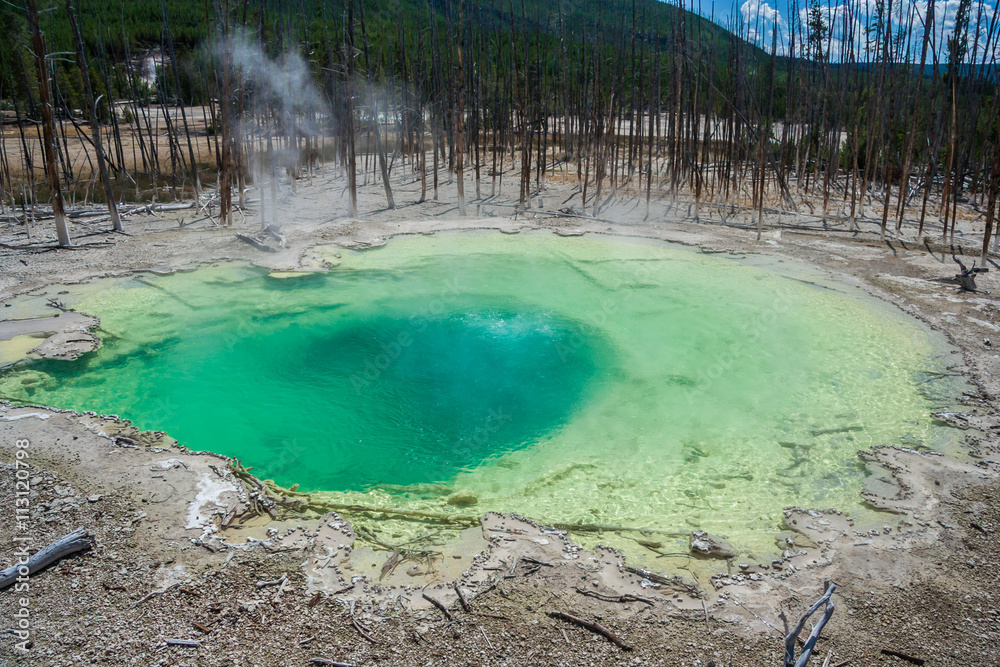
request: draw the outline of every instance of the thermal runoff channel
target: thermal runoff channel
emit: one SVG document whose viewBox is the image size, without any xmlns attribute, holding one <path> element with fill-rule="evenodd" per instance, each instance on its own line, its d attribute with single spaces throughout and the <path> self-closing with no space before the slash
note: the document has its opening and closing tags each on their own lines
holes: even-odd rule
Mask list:
<svg viewBox="0 0 1000 667">
<path fill-rule="evenodd" d="M 397 238 L 378 250 L 322 250 L 335 268 L 324 274 L 274 276 L 246 265 L 222 264 L 165 276 L 139 276 L 72 287 L 68 300 L 79 310 L 101 317 L 103 347 L 75 362 L 41 361 L 0 376 L 2 395 L 54 406 L 119 414 L 146 429 L 164 430 L 189 448 L 236 456 L 259 476 L 349 503 L 441 513 L 515 511 L 543 522 L 606 524 L 671 532 L 698 528 L 727 536 L 745 549 L 765 548 L 789 505 L 860 512 L 864 473 L 856 451 L 883 444 L 943 450 L 955 439 L 929 416 L 955 391 L 941 377 L 942 349 L 924 328 L 884 304 L 847 289 L 821 284 L 783 263 L 765 266 L 648 241 L 532 234 L 465 233 Z"/>
</svg>

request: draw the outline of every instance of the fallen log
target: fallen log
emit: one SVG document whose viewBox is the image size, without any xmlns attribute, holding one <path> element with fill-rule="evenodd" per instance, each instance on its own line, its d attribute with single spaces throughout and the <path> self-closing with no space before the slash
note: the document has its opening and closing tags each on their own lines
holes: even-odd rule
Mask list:
<svg viewBox="0 0 1000 667">
<path fill-rule="evenodd" d="M 247 243 L 257 249 L 266 252 L 278 252 L 275 248 L 271 247 L 251 236 L 237 233 L 235 238 Z"/>
<path fill-rule="evenodd" d="M 280 247 L 284 248 L 286 245 L 286 238 L 280 232 L 278 228 L 274 225 L 268 225 L 261 230 L 266 233 L 272 237 L 279 242 Z"/>
<path fill-rule="evenodd" d="M 19 576 L 30 576 L 67 556 L 77 552 L 92 549 L 95 545 L 94 536 L 81 527 L 55 541 L 29 557 L 26 563 L 19 563 L 0 572 L 0 590 L 5 589 L 16 581 Z"/>
</svg>

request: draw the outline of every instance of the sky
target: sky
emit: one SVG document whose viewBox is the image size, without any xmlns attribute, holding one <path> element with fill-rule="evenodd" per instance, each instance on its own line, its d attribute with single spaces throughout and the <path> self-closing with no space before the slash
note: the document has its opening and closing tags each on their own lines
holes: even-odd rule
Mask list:
<svg viewBox="0 0 1000 667">
<path fill-rule="evenodd" d="M 818 0 L 825 23 L 831 28 L 825 46 L 830 61 L 838 61 L 853 49 L 855 61 L 874 60 L 874 54 L 868 53 L 868 26 L 875 25 L 879 2 L 890 17 L 893 31 L 901 31 L 911 37 L 909 48 L 895 57 L 919 63 L 929 0 Z M 796 55 L 800 55 L 806 33 L 810 0 L 734 0 L 727 6 L 724 1 L 713 4 L 711 0 L 695 0 L 694 10 L 707 17 L 714 15 L 715 21 L 724 26 L 731 21 L 740 21 L 743 35 L 770 51 L 774 34 L 777 30 L 777 49 L 780 54 L 787 55 L 793 43 L 793 28 Z M 984 53 L 988 54 L 987 62 L 1000 58 L 997 37 L 989 38 L 991 25 L 999 21 L 998 8 L 999 0 L 971 0 L 969 17 L 968 60 L 974 56 L 977 62 L 982 62 Z M 933 31 L 926 62 L 932 62 L 935 51 L 940 62 L 948 61 L 947 41 L 953 30 L 960 0 L 933 0 Z"/>
</svg>

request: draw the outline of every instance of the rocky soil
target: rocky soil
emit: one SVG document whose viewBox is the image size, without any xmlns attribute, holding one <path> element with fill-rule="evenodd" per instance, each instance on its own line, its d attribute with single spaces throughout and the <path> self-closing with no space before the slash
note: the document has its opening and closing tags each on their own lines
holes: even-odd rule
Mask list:
<svg viewBox="0 0 1000 667">
<path fill-rule="evenodd" d="M 447 201 L 405 205 L 395 211 L 378 211 L 381 185 L 362 189 L 363 220 L 346 220 L 342 182 L 321 172 L 314 183 L 283 193 L 285 246 L 265 253 L 203 220 L 191 209 L 128 218 L 129 235 L 101 235 L 99 244 L 72 251 L 21 249 L 0 252 L 0 300 L 50 284 L 141 270 L 169 271 L 219 260 L 251 261 L 276 270 L 322 269 L 313 248 L 324 243 L 360 248 L 380 244 L 395 234 L 470 228 L 524 229 L 547 226 L 562 234 L 603 233 L 650 236 L 716 252 L 759 253 L 808 262 L 833 280 L 849 282 L 900 307 L 945 334 L 963 359 L 953 370 L 970 382 L 961 411 L 939 417 L 967 431 L 968 452 L 956 458 L 889 448 L 859 454 L 872 475 L 866 501 L 885 511 L 885 526 L 862 532 L 834 508 L 790 508 L 776 542 L 784 557 L 769 563 L 742 562 L 740 557 L 702 561 L 715 575 L 694 580 L 636 570 L 613 549 L 583 550 L 567 535 L 518 517 L 488 514 L 457 543 L 426 559 L 388 543 L 362 539 L 336 514 L 304 520 L 276 508 L 278 519 L 246 512 L 256 499 L 267 505 L 269 494 L 212 454 L 187 452 L 162 433 L 141 433 L 114 418 L 0 404 L 0 568 L 15 562 L 13 536 L 28 535 L 36 549 L 81 525 L 94 534 L 96 546 L 30 577 L 30 592 L 0 591 L 0 665 L 301 665 L 343 663 L 355 665 L 780 665 L 783 648 L 782 611 L 794 622 L 823 593 L 825 580 L 836 582 L 835 611 L 810 664 L 849 665 L 995 665 L 1000 663 L 1000 551 L 998 373 L 1000 265 L 979 276 L 980 293 L 959 292 L 947 279 L 957 271 L 949 247 L 934 239 L 880 241 L 874 234 L 773 229 L 759 243 L 747 228 L 676 219 L 677 209 L 659 201 L 647 222 L 639 205 L 612 206 L 600 220 L 548 215 L 574 193 L 556 182 L 536 202 L 541 210 L 512 216 L 512 202 L 496 196 L 479 206 L 475 220 L 460 219 Z M 30 520 L 17 525 L 17 440 L 29 440 Z M 19 650 L 15 613 L 29 608 L 31 648 Z M 695 537 L 707 556 L 725 556 L 726 544 L 717 536 Z M 620 642 L 557 616 L 556 611 L 602 626 Z M 415 201 L 419 183 L 398 183 L 397 201 Z M 18 229 L 4 228 L 0 242 L 19 245 Z M 260 225 L 250 216 L 236 231 L 251 233 Z"/>
</svg>

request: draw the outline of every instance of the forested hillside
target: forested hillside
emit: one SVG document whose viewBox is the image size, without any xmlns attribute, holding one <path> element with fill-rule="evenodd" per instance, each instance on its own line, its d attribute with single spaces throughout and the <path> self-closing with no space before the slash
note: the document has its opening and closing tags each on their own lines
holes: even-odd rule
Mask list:
<svg viewBox="0 0 1000 667">
<path fill-rule="evenodd" d="M 62 141 L 53 143 L 53 161 L 66 188 L 99 198 L 93 159 L 76 159 L 65 127 L 82 133 L 93 105 L 97 121 L 105 128 L 112 182 L 104 190 L 116 199 L 127 185 L 140 198 L 201 194 L 200 181 L 217 182 L 225 222 L 232 179 L 241 198 L 249 185 L 331 159 L 342 168 L 354 194 L 359 170 L 382 182 L 391 208 L 393 168 L 421 177 L 423 196 L 439 196 L 439 174 L 457 175 L 458 205 L 464 211 L 466 175 L 473 179 L 478 200 L 509 167 L 520 175 L 519 207 L 526 207 L 556 168 L 580 184 L 579 210 L 595 216 L 615 197 L 669 196 L 690 202 L 695 220 L 703 208 L 756 211 L 760 228 L 766 210 L 808 211 L 827 223 L 854 227 L 876 215 L 881 233 L 913 223 L 919 236 L 929 224 L 952 238 L 959 214 L 984 221 L 984 248 L 991 235 L 1000 184 L 999 100 L 995 77 L 997 20 L 986 5 L 967 0 L 944 22 L 930 5 L 925 16 L 898 5 L 845 5 L 846 13 L 832 14 L 813 2 L 788 25 L 761 32 L 761 16 L 730 24 L 731 32 L 678 6 L 649 0 L 442 0 L 195 2 L 172 0 L 75 0 L 82 53 L 78 53 L 67 1 L 44 1 L 39 8 L 54 113 Z M 7 124 L 18 128 L 4 138 L 4 201 L 16 204 L 54 196 L 40 176 L 39 69 L 26 12 L 8 2 L 0 6 L 0 92 Z M 11 154 L 31 176 L 28 189 L 17 181 Z"/>
</svg>

